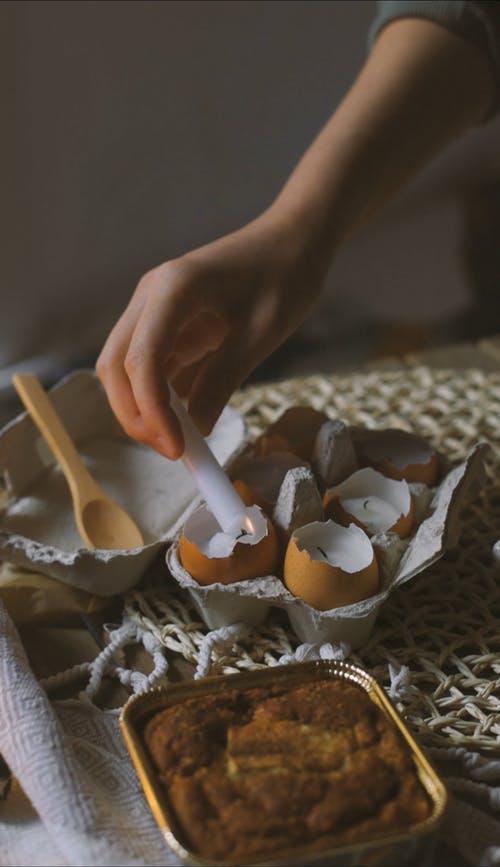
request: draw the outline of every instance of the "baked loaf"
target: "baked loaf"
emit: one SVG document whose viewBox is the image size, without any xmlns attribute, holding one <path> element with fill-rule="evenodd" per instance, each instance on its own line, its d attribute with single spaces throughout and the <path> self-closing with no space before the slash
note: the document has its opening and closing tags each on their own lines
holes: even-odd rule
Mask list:
<svg viewBox="0 0 500 867">
<path fill-rule="evenodd" d="M 361 688 L 339 678 L 273 689 L 223 690 L 217 695 L 193 698 L 156 713 L 144 727 L 144 740 L 164 785 L 182 843 L 199 856 L 209 859 L 233 861 L 288 848 L 306 845 L 314 849 L 359 842 L 380 834 L 406 828 L 430 815 L 430 805 L 415 770 L 409 749 L 395 726 Z"/>
</svg>

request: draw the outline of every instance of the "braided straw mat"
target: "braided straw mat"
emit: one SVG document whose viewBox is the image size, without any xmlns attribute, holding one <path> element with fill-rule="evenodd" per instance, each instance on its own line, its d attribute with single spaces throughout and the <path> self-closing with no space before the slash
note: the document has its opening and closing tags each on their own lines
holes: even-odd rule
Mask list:
<svg viewBox="0 0 500 867">
<path fill-rule="evenodd" d="M 231 403 L 245 416 L 252 439 L 293 404 L 306 403 L 348 423 L 373 427 L 398 427 L 419 432 L 453 462 L 462 460 L 467 450 L 478 441 L 488 441 L 493 449 L 487 459 L 487 482 L 463 510 L 461 539 L 455 549 L 393 594 L 383 605 L 368 644 L 347 658 L 367 668 L 388 689 L 395 672 L 407 667 L 407 688 L 399 695 L 398 708 L 424 744 L 500 749 L 500 570 L 492 558 L 492 545 L 500 536 L 500 374 L 471 369 L 454 371 L 417 367 L 412 369 L 376 370 L 346 375 L 317 375 L 247 388 L 235 394 Z M 181 591 L 168 585 L 168 593 L 146 583 L 127 597 L 127 610 L 141 626 L 154 632 L 166 648 L 194 664 L 199 660 L 201 645 L 208 631 Z M 262 627 L 252 628 L 244 639 L 211 645 L 211 673 L 229 673 L 276 664 L 281 657 L 293 653 L 300 644 L 282 612 L 273 611 Z"/>
</svg>

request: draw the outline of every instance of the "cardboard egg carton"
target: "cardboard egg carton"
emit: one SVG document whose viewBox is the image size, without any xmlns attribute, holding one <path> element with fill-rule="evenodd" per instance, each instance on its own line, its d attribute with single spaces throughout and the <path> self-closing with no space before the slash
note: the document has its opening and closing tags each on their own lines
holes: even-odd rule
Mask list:
<svg viewBox="0 0 500 867">
<path fill-rule="evenodd" d="M 90 550 L 83 545 L 76 527 L 69 488 L 60 468 L 29 415 L 23 412 L 0 431 L 0 469 L 6 490 L 6 501 L 0 513 L 0 558 L 22 567 L 34 570 L 91 593 L 108 596 L 124 592 L 136 584 L 153 558 L 175 537 L 178 528 L 200 500 L 191 475 L 180 461 L 172 462 L 127 437 L 113 415 L 101 384 L 93 372 L 82 370 L 67 376 L 50 391 L 50 396 L 85 464 L 98 483 L 122 506 L 129 512 L 142 531 L 145 545 L 132 550 Z M 231 408 L 226 408 L 208 441 L 219 461 L 224 465 L 237 454 L 245 440 L 246 430 L 241 415 Z"/>
<path fill-rule="evenodd" d="M 402 540 L 390 533 L 372 537 L 381 576 L 380 592 L 367 600 L 325 612 L 315 610 L 288 592 L 279 574 L 228 584 L 199 585 L 183 568 L 178 557 L 178 540 L 184 523 L 201 501 L 192 478 L 181 461 L 171 462 L 128 438 L 116 421 L 95 373 L 84 370 L 71 374 L 50 390 L 51 398 L 91 474 L 113 498 L 129 512 L 144 534 L 145 546 L 127 551 L 91 550 L 83 545 L 76 528 L 68 485 L 53 456 L 27 413 L 22 413 L 0 431 L 0 468 L 8 496 L 0 512 L 0 558 L 101 596 L 112 596 L 133 588 L 157 554 L 166 547 L 168 568 L 180 586 L 188 592 L 197 610 L 210 629 L 241 621 L 253 626 L 263 622 L 273 605 L 285 610 L 297 635 L 304 641 L 347 641 L 354 649 L 366 641 L 382 604 L 392 590 L 414 577 L 456 543 L 460 526 L 459 515 L 471 487 L 482 479 L 485 444 L 477 444 L 458 466 L 451 467 L 442 455 L 440 482 L 433 490 L 418 484 L 411 485 L 418 525 L 408 540 Z M 317 429 L 308 467 L 299 460 L 284 475 L 274 505 L 272 517 L 283 547 L 295 528 L 323 518 L 321 490 L 341 481 L 358 467 L 353 443 L 355 431 L 338 420 L 327 420 Z M 248 447 L 246 425 L 237 410 L 226 408 L 208 440 L 219 462 L 232 472 Z"/>
<path fill-rule="evenodd" d="M 381 606 L 391 592 L 413 578 L 437 560 L 457 542 L 460 525 L 460 513 L 473 488 L 484 478 L 484 456 L 489 447 L 486 443 L 479 443 L 470 450 L 464 461 L 452 467 L 444 455 L 439 455 L 439 483 L 432 487 L 416 482 L 409 483 L 415 516 L 413 530 L 408 538 L 402 539 L 393 532 L 377 533 L 371 539 L 379 567 L 380 589 L 376 595 L 353 604 L 322 611 L 315 609 L 289 592 L 280 575 L 270 575 L 229 584 L 215 583 L 202 587 L 184 568 L 180 560 L 178 540 L 174 541 L 167 553 L 167 563 L 170 571 L 181 587 L 188 592 L 199 614 L 211 630 L 239 621 L 257 626 L 264 621 L 273 606 L 285 611 L 296 634 L 304 642 L 346 642 L 355 650 L 368 640 Z M 272 519 L 282 543 L 283 553 L 290 535 L 297 528 L 311 522 L 324 520 L 321 491 L 342 481 L 359 467 L 354 445 L 358 431 L 348 428 L 341 420 L 326 420 L 318 430 L 309 464 L 292 467 L 285 472 L 272 513 Z M 363 431 L 363 439 L 370 436 L 370 431 Z"/>
</svg>

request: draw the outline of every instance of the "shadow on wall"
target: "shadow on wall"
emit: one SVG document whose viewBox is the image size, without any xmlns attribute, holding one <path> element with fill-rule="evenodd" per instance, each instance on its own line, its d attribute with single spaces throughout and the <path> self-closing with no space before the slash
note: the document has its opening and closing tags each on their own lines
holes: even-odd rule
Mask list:
<svg viewBox="0 0 500 867">
<path fill-rule="evenodd" d="M 0 391 L 10 379 L 11 371 L 28 363 L 49 382 L 74 365 L 91 363 L 142 274 L 157 264 L 245 224 L 268 205 L 307 146 L 344 95 L 366 56 L 368 32 L 376 4 L 362 0 L 301 0 L 157 2 L 52 2 L 40 1 L 0 5 L 0 58 L 4 65 L 3 115 L 10 118 L 0 140 L 0 165 L 6 167 L 0 202 L 0 229 L 2 233 L 2 291 L 10 296 L 0 325 Z M 345 246 L 334 263 L 315 312 L 290 342 L 255 373 L 259 378 L 358 363 L 388 349 L 390 333 L 407 345 L 459 326 L 475 305 L 475 283 L 487 284 L 481 238 L 477 216 L 487 199 L 493 215 L 490 178 L 500 178 L 497 154 L 500 125 L 497 120 L 476 130 L 451 148 L 382 214 Z M 475 319 L 475 328 L 488 327 L 494 291 L 484 289 L 483 314 Z M 464 269 L 460 248 L 465 197 L 467 208 L 467 265 Z"/>
<path fill-rule="evenodd" d="M 351 368 L 363 363 L 383 361 L 449 343 L 475 340 L 500 333 L 500 180 L 492 179 L 462 189 L 458 186 L 453 196 L 438 197 L 400 221 L 383 218 L 355 240 L 350 249 L 342 252 L 329 277 L 330 286 L 310 320 L 255 372 L 250 381 L 269 380 L 317 372 Z M 356 282 L 360 270 L 355 255 L 373 266 L 370 280 L 363 284 L 366 295 L 364 302 Z"/>
<path fill-rule="evenodd" d="M 467 335 L 473 339 L 500 332 L 500 177 L 474 188 L 465 198 L 465 213 L 463 243 L 465 267 L 474 290 L 474 302 L 467 325 Z"/>
</svg>

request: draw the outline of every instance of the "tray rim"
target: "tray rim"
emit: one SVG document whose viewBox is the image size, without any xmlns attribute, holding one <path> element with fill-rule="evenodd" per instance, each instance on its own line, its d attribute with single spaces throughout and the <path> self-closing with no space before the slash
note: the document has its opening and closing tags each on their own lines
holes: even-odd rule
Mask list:
<svg viewBox="0 0 500 867">
<path fill-rule="evenodd" d="M 121 711 L 119 717 L 119 726 L 152 813 L 166 842 L 184 863 L 198 867 L 238 867 L 245 864 L 270 865 L 301 863 L 300 858 L 322 859 L 345 856 L 362 850 L 393 846 L 413 838 L 422 838 L 435 832 L 444 814 L 448 799 L 446 787 L 428 759 L 409 731 L 394 704 L 373 676 L 359 666 L 342 661 L 326 660 L 316 660 L 307 662 L 273 666 L 225 675 L 213 675 L 191 681 L 183 681 L 165 686 L 158 686 L 131 697 Z M 198 855 L 182 842 L 182 833 L 177 830 L 175 816 L 170 808 L 163 788 L 140 734 L 139 727 L 151 714 L 188 698 L 211 694 L 220 690 L 247 689 L 281 682 L 291 686 L 316 680 L 340 678 L 354 683 L 361 687 L 395 725 L 410 749 L 418 776 L 433 806 L 431 814 L 422 821 L 409 826 L 406 830 L 383 834 L 359 843 L 313 850 L 307 843 L 301 849 L 281 850 L 248 860 L 239 859 L 210 861 Z"/>
</svg>

